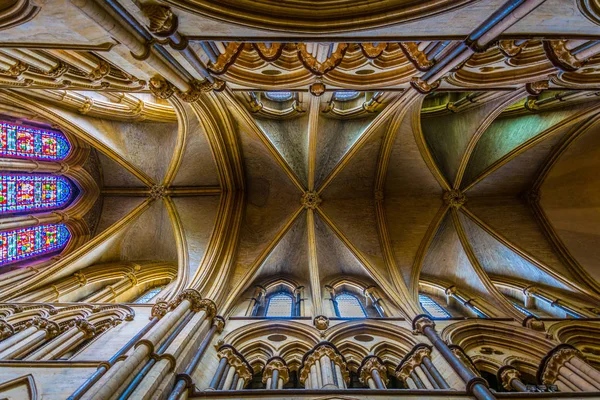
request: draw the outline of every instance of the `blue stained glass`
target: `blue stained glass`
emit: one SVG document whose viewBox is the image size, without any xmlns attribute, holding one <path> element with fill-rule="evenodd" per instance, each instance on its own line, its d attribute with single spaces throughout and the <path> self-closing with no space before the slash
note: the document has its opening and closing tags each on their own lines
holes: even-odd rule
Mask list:
<svg viewBox="0 0 600 400">
<path fill-rule="evenodd" d="M 335 297 L 336 302 L 337 306 L 337 311 L 338 317 L 343 318 L 366 318 L 366 313 L 363 307 L 357 297 L 352 294 L 348 293 L 341 293 Z"/>
<path fill-rule="evenodd" d="M 55 161 L 64 159 L 68 154 L 70 150 L 70 145 L 67 139 L 61 132 L 14 124 L 0 120 L 0 156 Z"/>
<path fill-rule="evenodd" d="M 293 96 L 292 92 L 286 91 L 272 91 L 270 92 L 265 92 L 265 96 L 270 100 L 280 102 L 291 100 Z"/>
<path fill-rule="evenodd" d="M 266 317 L 291 317 L 292 311 L 292 307 L 293 303 L 292 298 L 289 294 L 283 293 L 278 293 L 271 296 L 267 306 Z"/>
<path fill-rule="evenodd" d="M 451 316 L 447 311 L 436 302 L 428 296 L 419 293 L 419 301 L 421 305 L 424 309 L 431 317 L 438 318 L 450 318 Z"/>
<path fill-rule="evenodd" d="M 352 100 L 358 97 L 360 93 L 361 92 L 355 91 L 339 91 L 335 92 L 335 100 L 340 101 L 347 101 Z"/>
<path fill-rule="evenodd" d="M 56 209 L 66 205 L 71 198 L 73 193 L 73 188 L 71 183 L 65 178 L 60 176 L 46 175 L 20 174 L 0 174 L 0 214 L 11 213 L 26 211 L 49 210 Z"/>
<path fill-rule="evenodd" d="M 0 265 L 6 265 L 11 263 L 28 259 L 41 255 L 51 253 L 59 250 L 65 247 L 71 236 L 70 232 L 64 224 L 50 224 L 14 230 L 0 232 Z"/>
</svg>

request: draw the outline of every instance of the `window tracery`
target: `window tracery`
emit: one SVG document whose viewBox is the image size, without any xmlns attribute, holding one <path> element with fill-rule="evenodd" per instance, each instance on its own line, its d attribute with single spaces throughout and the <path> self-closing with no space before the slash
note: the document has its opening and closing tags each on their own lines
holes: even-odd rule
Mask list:
<svg viewBox="0 0 600 400">
<path fill-rule="evenodd" d="M 345 292 L 339 294 L 335 297 L 337 306 L 336 308 L 337 316 L 341 318 L 366 318 L 367 316 L 365 311 L 361 303 L 355 295 Z"/>
<path fill-rule="evenodd" d="M 42 160 L 57 161 L 65 159 L 69 153 L 71 147 L 66 137 L 60 132 L 10 123 L 5 121 L 0 121 L 0 156 L 8 157 L 25 158 L 37 160 Z"/>
<path fill-rule="evenodd" d="M 30 211 L 53 210 L 65 206 L 73 196 L 74 190 L 73 186 L 65 177 L 50 175 L 18 174 L 0 174 L 0 214 L 15 213 L 26 211 Z"/>
<path fill-rule="evenodd" d="M 419 301 L 424 310 L 433 318 L 450 318 L 451 316 L 446 310 L 435 301 L 428 296 L 419 293 Z"/>
<path fill-rule="evenodd" d="M 288 318 L 292 317 L 293 304 L 293 300 L 291 296 L 284 292 L 278 292 L 269 297 L 268 302 L 266 309 L 265 316 L 268 317 L 279 317 Z"/>
<path fill-rule="evenodd" d="M 64 248 L 70 239 L 71 235 L 65 224 L 49 224 L 0 232 L 0 266 L 23 260 L 30 259 L 40 255 L 53 253 Z"/>
</svg>

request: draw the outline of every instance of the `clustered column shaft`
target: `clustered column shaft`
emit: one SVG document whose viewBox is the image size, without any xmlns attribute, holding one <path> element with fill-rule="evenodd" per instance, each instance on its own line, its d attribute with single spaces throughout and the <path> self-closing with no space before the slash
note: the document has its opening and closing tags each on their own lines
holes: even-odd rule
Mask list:
<svg viewBox="0 0 600 400">
<path fill-rule="evenodd" d="M 346 388 L 346 383 L 349 379 L 345 359 L 333 345 L 327 342 L 322 342 L 305 355 L 302 366 L 300 369 L 300 381 L 304 384 L 306 388 L 317 389 L 342 389 Z"/>
<path fill-rule="evenodd" d="M 542 361 L 538 374 L 538 380 L 547 385 L 552 384 L 556 384 L 560 391 L 569 392 L 592 391 L 600 391 L 600 372 L 592 367 L 584 361 L 580 352 L 571 346 L 567 345 L 559 345 L 551 351 L 548 354 Z"/>
<path fill-rule="evenodd" d="M 252 377 L 252 368 L 239 352 L 229 345 L 224 345 L 219 349 L 218 356 L 220 360 L 217 370 L 207 390 L 242 390 Z"/>
</svg>

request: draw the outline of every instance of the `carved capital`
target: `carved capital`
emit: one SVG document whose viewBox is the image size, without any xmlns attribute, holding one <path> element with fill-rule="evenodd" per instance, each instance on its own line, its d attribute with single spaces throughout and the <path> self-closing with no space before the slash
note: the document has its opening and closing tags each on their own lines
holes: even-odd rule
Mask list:
<svg viewBox="0 0 600 400">
<path fill-rule="evenodd" d="M 103 60 L 100 60 L 99 65 L 94 69 L 90 72 L 87 75 L 90 80 L 94 82 L 100 80 L 106 76 L 110 73 L 110 64 Z"/>
<path fill-rule="evenodd" d="M 275 357 L 270 359 L 264 368 L 262 382 L 266 383 L 268 379 L 272 377 L 275 370 L 279 371 L 279 377 L 283 379 L 284 384 L 289 381 L 289 370 L 284 360 L 279 357 Z"/>
<path fill-rule="evenodd" d="M 170 309 L 175 309 L 179 304 L 185 300 L 188 300 L 191 304 L 190 308 L 193 312 L 197 312 L 203 309 L 202 297 L 198 291 L 194 289 L 185 289 L 171 302 L 169 304 Z"/>
<path fill-rule="evenodd" d="M 175 87 L 170 83 L 163 78 L 157 75 L 151 78 L 150 79 L 148 86 L 153 95 L 161 99 L 167 100 L 173 95 L 175 91 Z"/>
<path fill-rule="evenodd" d="M 312 84 L 309 88 L 309 92 L 313 95 L 317 97 L 319 97 L 324 93 L 326 88 L 324 84 L 320 82 L 317 82 Z"/>
<path fill-rule="evenodd" d="M 166 315 L 166 314 L 169 310 L 169 304 L 165 301 L 159 301 L 152 307 L 150 319 L 157 317 L 156 318 L 160 319 Z"/>
<path fill-rule="evenodd" d="M 3 320 L 0 320 L 0 340 L 2 340 L 14 334 L 15 330 L 13 326 L 9 323 Z"/>
<path fill-rule="evenodd" d="M 443 198 L 444 202 L 449 206 L 455 208 L 460 208 L 465 204 L 467 200 L 466 195 L 459 190 L 453 189 L 444 193 Z"/>
<path fill-rule="evenodd" d="M 211 91 L 217 84 L 215 80 L 215 84 L 210 83 L 208 80 L 200 81 L 195 80 L 191 82 L 190 81 L 191 87 L 187 92 L 183 92 L 176 88 L 174 89 L 178 97 L 185 102 L 189 103 L 194 102 L 198 100 L 202 94 Z"/>
<path fill-rule="evenodd" d="M 77 319 L 74 323 L 75 326 L 84 333 L 85 338 L 89 338 L 93 337 L 96 333 L 96 327 L 88 321 L 85 319 Z"/>
<path fill-rule="evenodd" d="M 312 350 L 305 355 L 299 375 L 300 383 L 304 383 L 310 373 L 310 367 L 315 364 L 315 362 L 325 356 L 327 356 L 335 365 L 339 366 L 343 376 L 344 381 L 349 382 L 350 378 L 347 368 L 346 362 L 342 355 L 337 350 L 334 346 L 327 342 L 322 342 L 314 347 Z"/>
<path fill-rule="evenodd" d="M 520 380 L 521 375 L 518 370 L 511 366 L 503 366 L 498 372 L 498 380 L 507 391 L 512 391 L 511 381 L 514 379 Z"/>
<path fill-rule="evenodd" d="M 360 381 L 365 384 L 368 384 L 368 380 L 373 377 L 373 371 L 377 370 L 382 380 L 386 385 L 389 381 L 387 374 L 387 369 L 383 363 L 378 357 L 374 356 L 369 356 L 364 359 L 362 364 L 359 368 L 358 373 Z"/>
<path fill-rule="evenodd" d="M 318 315 L 320 316 L 316 316 L 313 320 L 313 323 L 316 328 L 320 330 L 326 330 L 329 326 L 329 318 L 323 315 Z"/>
<path fill-rule="evenodd" d="M 212 318 L 216 315 L 217 309 L 216 305 L 212 300 L 208 299 L 204 299 L 200 300 L 199 305 L 200 310 L 204 310 L 207 314 L 207 318 Z"/>
<path fill-rule="evenodd" d="M 422 314 L 423 315 L 418 315 L 413 321 L 412 325 L 413 327 L 413 331 L 418 334 L 424 335 L 426 331 L 424 331 L 426 327 L 430 327 L 435 330 L 435 324 L 430 318 L 428 315 Z"/>
<path fill-rule="evenodd" d="M 61 331 L 60 327 L 56 322 L 48 320 L 44 318 L 39 317 L 35 317 L 34 319 L 28 322 L 27 326 L 34 326 L 41 330 L 46 331 L 47 338 L 51 338 L 57 336 Z"/>
<path fill-rule="evenodd" d="M 574 357 L 578 357 L 581 353 L 576 349 L 568 345 L 559 345 L 554 349 L 542 360 L 542 364 L 539 373 L 538 378 L 543 384 L 548 385 L 554 384 L 560 374 L 559 370 L 563 367 L 565 363 Z"/>
<path fill-rule="evenodd" d="M 245 380 L 245 382 L 249 382 L 252 378 L 253 372 L 251 367 L 239 352 L 229 345 L 223 345 L 219 350 L 217 354 L 219 358 L 226 358 L 229 365 L 234 367 L 240 378 Z"/>
<path fill-rule="evenodd" d="M 535 331 L 544 332 L 545 330 L 545 325 L 543 321 L 542 321 L 538 318 L 535 316 L 531 315 L 526 317 L 523 321 L 522 326 L 526 327 Z"/>
<path fill-rule="evenodd" d="M 87 278 L 84 273 L 80 272 L 75 272 L 73 275 L 77 280 L 78 281 L 80 286 L 85 286 L 88 282 Z"/>
<path fill-rule="evenodd" d="M 301 200 L 301 202 L 302 206 L 306 209 L 316 209 L 322 201 L 318 193 L 316 192 L 306 192 L 302 195 Z"/>
</svg>

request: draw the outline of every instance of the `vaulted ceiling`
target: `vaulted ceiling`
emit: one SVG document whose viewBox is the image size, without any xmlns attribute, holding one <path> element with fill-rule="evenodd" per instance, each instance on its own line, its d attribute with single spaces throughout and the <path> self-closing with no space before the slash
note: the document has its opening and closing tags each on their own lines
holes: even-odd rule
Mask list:
<svg viewBox="0 0 600 400">
<path fill-rule="evenodd" d="M 498 289 L 497 284 L 537 285 L 584 302 L 596 302 L 600 295 L 598 182 L 599 106 L 597 92 L 600 30 L 592 9 L 577 1 L 541 1 L 483 44 L 474 35 L 504 3 L 496 0 L 436 1 L 418 8 L 413 2 L 380 0 L 376 11 L 353 25 L 359 7 L 329 21 L 316 9 L 305 15 L 281 8 L 279 2 L 263 1 L 252 12 L 236 13 L 246 2 L 178 1 L 140 4 L 128 1 L 49 0 L 39 7 L 31 4 L 19 25 L 0 20 L 0 111 L 3 115 L 49 123 L 95 149 L 100 167 L 101 205 L 97 225 L 85 243 L 2 295 L 4 299 L 50 283 L 86 267 L 105 263 L 158 261 L 177 266 L 177 277 L 170 286 L 171 294 L 190 286 L 230 309 L 249 286 L 282 276 L 307 284 L 316 306 L 324 285 L 342 276 L 376 284 L 409 317 L 421 313 L 416 299 L 420 280 L 458 288 L 486 302 L 499 317 L 520 315 Z"/>
</svg>

